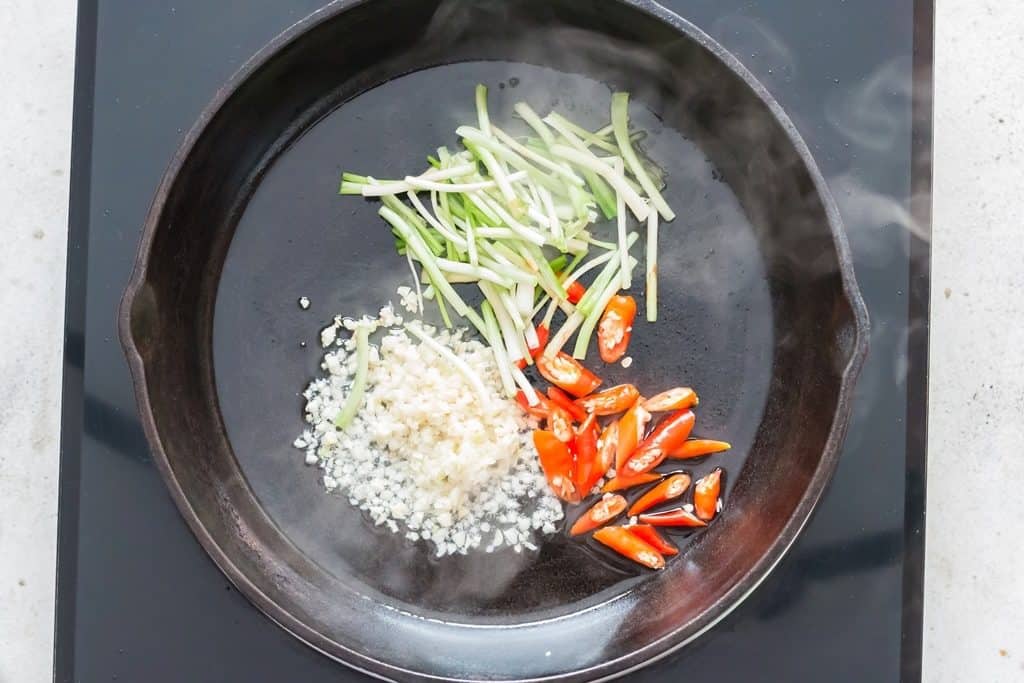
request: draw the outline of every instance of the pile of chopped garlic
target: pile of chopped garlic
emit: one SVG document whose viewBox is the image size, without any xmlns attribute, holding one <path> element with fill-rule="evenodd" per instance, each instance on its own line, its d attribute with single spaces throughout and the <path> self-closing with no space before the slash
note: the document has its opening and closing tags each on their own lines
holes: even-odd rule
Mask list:
<svg viewBox="0 0 1024 683">
<path fill-rule="evenodd" d="M 351 322 L 338 320 L 321 335 L 325 346 L 331 347 L 322 364 L 327 376 L 314 380 L 305 391 L 307 421 L 311 426 L 293 444 L 306 451 L 306 463 L 321 467 L 324 487 L 347 495 L 351 504 L 365 511 L 374 522 L 415 541 L 429 541 L 438 556 L 461 553 L 480 547 L 489 553 L 505 545 L 519 551 L 536 548 L 537 534 L 552 534 L 563 515 L 560 503 L 551 493 L 537 462 L 527 419 L 515 403 L 500 396 L 501 383 L 492 351 L 477 341 L 462 338 L 465 331 L 438 331 L 417 321 L 410 324 L 416 334 L 409 333 L 389 305 L 371 323 L 384 333 L 379 345 L 370 348 L 368 378 L 364 401 L 352 423 L 342 431 L 333 422 L 346 398 L 355 368 L 354 341 L 336 336 L 340 327 L 353 328 Z M 490 395 L 481 399 L 478 389 L 452 361 L 416 338 L 424 334 L 451 352 L 481 380 Z"/>
</svg>

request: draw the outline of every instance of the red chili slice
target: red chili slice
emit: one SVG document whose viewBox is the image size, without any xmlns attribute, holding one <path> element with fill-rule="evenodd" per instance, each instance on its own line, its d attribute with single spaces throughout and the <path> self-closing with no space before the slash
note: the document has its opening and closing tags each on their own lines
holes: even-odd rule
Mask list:
<svg viewBox="0 0 1024 683">
<path fill-rule="evenodd" d="M 535 346 L 528 346 L 528 350 L 532 358 L 536 358 L 545 348 L 549 339 L 549 328 L 542 324 L 536 327 L 536 332 L 538 340 L 538 344 Z"/>
<path fill-rule="evenodd" d="M 557 497 L 572 503 L 579 502 L 580 498 L 572 481 L 573 467 L 573 456 L 567 444 L 560 440 L 551 432 L 543 430 L 534 430 L 533 436 L 534 443 L 538 453 L 540 464 L 550 487 Z"/>
<path fill-rule="evenodd" d="M 572 444 L 574 436 L 573 423 L 572 418 L 567 411 L 556 405 L 552 405 L 550 409 L 548 420 L 548 429 L 562 442 L 568 444 Z"/>
<path fill-rule="evenodd" d="M 547 394 L 551 402 L 563 408 L 578 422 L 583 422 L 587 417 L 587 412 L 574 402 L 567 394 L 557 387 L 548 387 Z"/>
<path fill-rule="evenodd" d="M 662 569 L 665 565 L 665 560 L 661 553 L 623 526 L 613 526 L 600 529 L 594 533 L 593 538 L 623 556 L 646 567 L 653 569 Z"/>
<path fill-rule="evenodd" d="M 624 356 L 629 344 L 637 308 L 635 300 L 630 296 L 616 295 L 609 302 L 598 325 L 598 345 L 601 358 L 606 363 L 615 363 Z"/>
<path fill-rule="evenodd" d="M 576 431 L 574 444 L 576 459 L 574 479 L 574 485 L 582 497 L 588 495 L 605 471 L 600 469 L 598 427 L 595 416 L 590 415 Z"/>
<path fill-rule="evenodd" d="M 694 458 L 721 452 L 731 449 L 731 444 L 726 442 L 702 439 L 690 439 L 685 442 L 677 449 L 669 453 L 669 458 L 678 459 L 685 459 Z"/>
<path fill-rule="evenodd" d="M 573 281 L 566 289 L 567 298 L 570 303 L 577 304 L 582 299 L 586 292 L 586 288 L 578 281 Z"/>
<path fill-rule="evenodd" d="M 690 487 L 691 477 L 687 474 L 682 473 L 672 475 L 646 493 L 629 508 L 629 516 L 635 516 L 651 508 L 679 497 Z"/>
<path fill-rule="evenodd" d="M 640 399 L 619 421 L 619 437 L 616 455 L 616 474 L 621 477 L 634 478 L 630 475 L 622 470 L 626 462 L 635 451 L 642 438 L 647 426 L 651 419 L 652 415 L 642 407 Z"/>
<path fill-rule="evenodd" d="M 587 412 L 602 416 L 612 415 L 623 412 L 630 408 L 638 399 L 640 393 L 633 384 L 622 384 L 576 400 L 575 404 Z"/>
<path fill-rule="evenodd" d="M 685 508 L 681 507 L 661 512 L 639 515 L 639 522 L 642 524 L 648 524 L 657 527 L 703 527 L 707 524 Z"/>
<path fill-rule="evenodd" d="M 695 420 L 694 414 L 688 410 L 681 410 L 663 420 L 647 438 L 638 446 L 636 450 L 629 458 L 625 466 L 624 475 L 630 477 L 651 470 L 659 464 L 667 457 L 668 453 L 680 447 L 686 440 L 692 430 Z"/>
<path fill-rule="evenodd" d="M 714 471 L 697 481 L 694 490 L 694 507 L 697 516 L 704 521 L 710 521 L 718 512 L 721 483 L 722 469 L 717 467 Z"/>
<path fill-rule="evenodd" d="M 685 387 L 678 387 L 662 392 L 648 399 L 644 403 L 644 408 L 650 412 L 661 412 L 691 408 L 699 404 L 699 398 L 692 388 Z"/>
<path fill-rule="evenodd" d="M 663 477 L 660 474 L 651 472 L 642 474 L 632 478 L 617 476 L 606 483 L 601 490 L 604 492 L 610 492 L 623 490 L 651 483 L 657 481 Z"/>
<path fill-rule="evenodd" d="M 613 494 L 607 494 L 594 505 L 575 522 L 570 531 L 570 535 L 580 535 L 599 527 L 615 518 L 626 509 L 627 502 L 621 495 Z"/>
<path fill-rule="evenodd" d="M 678 548 L 669 542 L 652 526 L 645 524 L 635 524 L 626 527 L 629 531 L 642 540 L 650 545 L 663 555 L 669 556 L 678 554 Z"/>
<path fill-rule="evenodd" d="M 550 405 L 546 399 L 540 394 L 537 395 L 539 400 L 536 405 L 530 406 L 524 391 L 519 390 L 516 395 L 516 402 L 531 416 L 540 419 L 547 419 L 550 413 Z"/>
<path fill-rule="evenodd" d="M 560 352 L 554 356 L 550 356 L 545 353 L 538 356 L 536 363 L 539 371 L 548 381 L 576 397 L 586 396 L 594 391 L 601 383 L 601 379 L 582 365 L 575 359 L 563 352 Z"/>
</svg>

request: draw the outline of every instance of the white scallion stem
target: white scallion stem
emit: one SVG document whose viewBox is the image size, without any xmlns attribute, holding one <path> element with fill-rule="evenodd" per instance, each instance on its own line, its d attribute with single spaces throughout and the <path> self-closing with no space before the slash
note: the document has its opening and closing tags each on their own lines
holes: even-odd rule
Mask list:
<svg viewBox="0 0 1024 683">
<path fill-rule="evenodd" d="M 537 304 L 532 309 L 531 319 L 535 318 L 551 301 L 551 297 L 547 294 L 543 294 L 540 298 Z"/>
<path fill-rule="evenodd" d="M 613 257 L 607 262 L 605 266 L 593 281 L 584 295 L 577 304 L 577 308 L 585 315 L 588 315 L 592 310 L 595 300 L 599 298 L 604 289 L 611 283 L 621 286 L 621 282 L 618 272 L 620 267 L 620 263 L 618 259 Z"/>
<path fill-rule="evenodd" d="M 496 214 L 498 218 L 522 238 L 539 246 L 545 245 L 546 241 L 543 235 L 519 222 L 513 217 L 502 207 L 496 202 L 480 194 L 477 198 L 481 203 Z"/>
<path fill-rule="evenodd" d="M 514 202 L 517 198 L 514 189 L 513 189 L 506 173 L 501 164 L 495 157 L 489 149 L 480 146 L 475 148 L 478 155 L 497 185 L 502 195 L 507 202 Z"/>
<path fill-rule="evenodd" d="M 548 189 L 541 187 L 538 192 L 542 203 L 544 207 L 554 243 L 557 247 L 564 244 L 564 234 L 554 204 L 553 199 Z"/>
<path fill-rule="evenodd" d="M 550 330 L 553 319 L 555 312 L 558 308 L 556 300 L 552 299 L 551 300 L 544 317 L 542 321 L 543 325 Z"/>
<path fill-rule="evenodd" d="M 502 341 L 502 336 L 494 313 L 489 303 L 485 301 L 481 308 L 483 315 L 484 330 L 482 333 L 495 355 L 495 362 L 498 368 L 504 390 L 507 396 L 511 397 L 515 395 L 515 384 L 510 371 L 512 364 Z"/>
<path fill-rule="evenodd" d="M 545 119 L 546 123 L 556 130 L 564 137 L 569 140 L 576 139 L 585 147 L 594 146 L 614 154 L 618 152 L 615 146 L 601 137 L 588 131 L 555 112 L 551 112 Z"/>
<path fill-rule="evenodd" d="M 491 128 L 489 118 L 487 103 L 487 99 L 488 91 L 487 87 L 482 84 L 477 84 L 475 91 L 475 100 L 478 117 L 479 128 L 487 135 L 491 135 Z"/>
<path fill-rule="evenodd" d="M 377 180 L 370 178 L 368 183 L 363 185 L 361 189 L 362 195 L 368 197 L 402 194 L 413 188 L 405 181 L 385 181 Z M 417 176 L 409 176 L 424 181 L 438 181 L 456 178 L 471 174 L 476 171 L 476 164 L 469 163 L 443 169 L 434 169 Z"/>
<path fill-rule="evenodd" d="M 628 128 L 628 109 L 629 93 L 622 92 L 613 94 L 611 108 L 611 115 L 614 135 L 622 156 L 630 171 L 637 180 L 657 210 L 666 221 L 674 220 L 675 215 L 671 208 L 662 196 L 657 187 L 648 174 L 633 149 Z M 641 221 L 645 219 L 638 216 Z"/>
<path fill-rule="evenodd" d="M 584 168 L 588 168 L 602 176 L 623 199 L 638 220 L 645 220 L 649 212 L 649 208 L 641 196 L 630 187 L 625 177 L 610 166 L 592 154 L 586 154 L 576 149 L 563 145 L 555 145 L 552 151 L 559 156 Z"/>
<path fill-rule="evenodd" d="M 419 199 L 415 191 L 410 191 L 407 196 L 420 215 L 436 230 L 446 239 L 462 249 L 466 249 L 466 240 L 453 231 L 436 218 Z"/>
<path fill-rule="evenodd" d="M 469 262 L 474 265 L 479 265 L 479 256 L 476 241 L 476 230 L 470 221 L 466 227 L 466 240 Z"/>
<path fill-rule="evenodd" d="M 545 144 L 549 147 L 554 143 L 554 137 L 549 129 L 533 109 L 526 102 L 519 102 L 514 105 L 514 110 L 538 135 Z"/>
<path fill-rule="evenodd" d="M 410 176 L 405 178 L 403 182 L 413 189 L 431 191 L 455 193 L 463 193 L 474 192 L 500 186 L 496 179 L 469 183 L 442 183 Z M 508 183 L 517 182 L 527 178 L 527 172 L 520 171 L 505 176 L 504 180 Z"/>
<path fill-rule="evenodd" d="M 627 236 L 626 215 L 624 198 L 622 194 L 617 194 L 616 199 L 618 249 L 620 261 L 620 267 L 621 285 L 623 289 L 629 289 L 631 285 L 631 277 L 628 265 L 629 254 L 626 242 Z M 624 173 L 623 163 L 621 160 L 617 160 L 616 169 L 619 173 Z"/>
<path fill-rule="evenodd" d="M 342 429 L 347 428 L 354 418 L 362 403 L 368 376 L 369 342 L 370 326 L 363 323 L 357 327 L 354 333 L 356 344 L 356 372 L 344 404 L 335 419 L 335 425 Z"/>
<path fill-rule="evenodd" d="M 551 338 L 543 354 L 546 357 L 554 357 L 561 351 L 575 332 L 584 323 L 585 317 L 578 311 L 570 315 L 558 332 Z"/>
<path fill-rule="evenodd" d="M 557 193 L 566 193 L 566 185 L 582 188 L 584 182 L 570 170 L 554 162 L 547 162 L 562 169 L 557 178 L 546 172 L 511 148 L 491 137 L 485 136 L 477 129 L 468 126 L 464 126 L 457 129 L 456 133 L 463 137 L 463 144 L 472 149 L 483 159 L 484 153 L 491 154 L 493 158 L 499 158 L 515 168 L 529 173 L 534 181 Z"/>
<path fill-rule="evenodd" d="M 551 226 L 551 222 L 548 216 L 540 209 L 538 205 L 532 204 L 527 208 L 527 215 L 539 225 L 550 230 Z"/>
<path fill-rule="evenodd" d="M 537 280 L 536 276 L 514 265 L 507 263 L 507 260 L 498 260 L 497 258 L 485 257 L 480 257 L 481 265 L 491 270 L 499 275 L 517 283 L 525 283 L 534 286 Z"/>
<path fill-rule="evenodd" d="M 522 336 L 521 332 L 525 330 L 526 324 L 519 312 L 517 306 L 514 296 L 508 290 L 494 289 L 494 293 L 502 303 L 502 310 L 513 327 L 518 331 L 517 335 L 520 339 Z M 524 351 L 526 350 L 525 344 L 521 344 Z"/>
<path fill-rule="evenodd" d="M 510 369 L 513 379 L 523 392 L 527 400 L 528 405 L 533 406 L 539 404 L 539 399 L 534 389 L 528 380 L 519 368 L 512 366 Z"/>
<path fill-rule="evenodd" d="M 566 248 L 568 252 L 575 254 L 585 253 L 589 250 L 588 242 L 584 240 L 576 238 L 571 238 L 566 241 Z"/>
<path fill-rule="evenodd" d="M 580 277 L 593 269 L 606 263 L 617 254 L 613 251 L 608 251 L 596 257 L 579 268 L 574 272 L 564 281 L 563 285 L 567 287 L 579 280 Z"/>
<path fill-rule="evenodd" d="M 540 341 L 535 327 L 531 324 L 526 326 L 525 335 L 524 334 L 528 349 L 538 347 Z"/>
<path fill-rule="evenodd" d="M 490 304 L 496 318 L 506 350 L 511 361 L 514 362 L 523 358 L 523 344 L 517 339 L 518 335 L 514 324 L 507 311 L 500 295 L 485 282 L 480 282 L 478 285 Z"/>
<path fill-rule="evenodd" d="M 413 250 L 413 254 L 428 271 L 431 281 L 439 291 L 452 306 L 458 315 L 465 316 L 469 308 L 457 293 L 445 279 L 443 274 L 437 265 L 436 259 L 415 229 L 410 226 L 402 217 L 386 206 L 382 206 L 379 210 L 378 214 L 399 231 L 408 248 Z"/>
<path fill-rule="evenodd" d="M 572 171 L 559 163 L 555 162 L 524 146 L 502 130 L 496 127 L 492 127 L 492 131 L 498 139 L 523 157 L 546 169 L 550 172 L 563 178 L 570 183 L 580 187 L 584 186 L 584 181 Z"/>
<path fill-rule="evenodd" d="M 467 276 L 494 283 L 504 288 L 508 288 L 514 285 L 512 282 L 496 273 L 488 268 L 454 261 L 444 258 L 436 258 L 435 261 L 437 265 L 442 271 L 459 275 Z"/>
<path fill-rule="evenodd" d="M 414 280 L 417 296 L 418 313 L 422 314 L 424 312 L 423 295 L 420 278 L 412 259 L 412 254 L 411 250 L 407 250 L 406 253 L 407 261 Z"/>
<path fill-rule="evenodd" d="M 516 287 L 516 299 L 517 309 L 520 315 L 524 317 L 530 316 L 533 307 L 534 287 L 532 283 L 519 282 Z"/>
<path fill-rule="evenodd" d="M 646 320 L 654 323 L 657 319 L 658 297 L 658 266 L 657 262 L 658 244 L 659 216 L 655 211 L 648 216 L 647 229 L 646 270 Z"/>
<path fill-rule="evenodd" d="M 481 238 L 498 239 L 513 239 L 517 238 L 517 234 L 509 228 L 499 227 L 477 227 L 475 230 L 476 235 Z"/>
</svg>

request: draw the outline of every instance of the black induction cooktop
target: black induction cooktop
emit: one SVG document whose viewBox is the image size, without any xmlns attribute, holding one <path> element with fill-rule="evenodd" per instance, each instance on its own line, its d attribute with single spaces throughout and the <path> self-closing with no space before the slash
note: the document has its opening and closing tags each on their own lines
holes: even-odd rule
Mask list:
<svg viewBox="0 0 1024 683">
<path fill-rule="evenodd" d="M 673 0 L 664 4 L 696 24 L 736 54 L 771 90 L 806 139 L 840 206 L 873 325 L 871 351 L 858 387 L 854 416 L 837 473 L 805 532 L 777 568 L 746 602 L 707 634 L 666 660 L 629 676 L 630 680 L 801 681 L 915 681 L 920 679 L 931 158 L 932 1 L 922 0 Z M 147 206 L 174 148 L 221 83 L 275 34 L 321 5 L 324 0 L 80 0 L 68 271 L 57 591 L 55 681 L 85 683 L 112 680 L 162 682 L 358 681 L 367 679 L 301 644 L 253 608 L 215 567 L 186 528 L 150 459 L 115 330 L 116 307 L 128 278 Z"/>
</svg>

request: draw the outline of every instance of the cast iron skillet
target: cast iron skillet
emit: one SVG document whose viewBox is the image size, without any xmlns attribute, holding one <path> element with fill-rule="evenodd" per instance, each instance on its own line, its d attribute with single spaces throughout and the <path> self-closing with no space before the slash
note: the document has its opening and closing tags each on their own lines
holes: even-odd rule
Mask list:
<svg viewBox="0 0 1024 683">
<path fill-rule="evenodd" d="M 585 680 L 616 676 L 667 654 L 713 626 L 759 584 L 792 543 L 833 473 L 849 415 L 852 386 L 866 352 L 868 326 L 837 211 L 803 141 L 771 97 L 734 58 L 695 27 L 647 0 L 526 0 L 500 1 L 375 0 L 333 3 L 289 29 L 248 62 L 214 98 L 175 156 L 156 194 L 120 314 L 120 333 L 133 373 L 141 417 L 157 463 L 183 516 L 220 569 L 268 616 L 317 650 L 371 674 L 401 680 Z M 535 553 L 508 552 L 434 561 L 426 548 L 374 528 L 340 496 L 327 496 L 290 442 L 302 428 L 300 390 L 318 371 L 317 328 L 337 312 L 353 315 L 377 309 L 407 272 L 371 202 L 335 195 L 341 168 L 387 176 L 418 166 L 437 144 L 456 144 L 451 131 L 471 115 L 472 87 L 479 80 L 491 86 L 493 118 L 508 122 L 512 102 L 526 98 L 540 112 L 556 107 L 595 127 L 606 123 L 609 86 L 633 92 L 635 122 L 652 132 L 646 147 L 669 175 L 668 198 L 680 216 L 663 230 L 661 319 L 657 325 L 637 325 L 630 378 L 647 392 L 682 382 L 700 388 L 699 430 L 734 442 L 734 451 L 714 461 L 728 470 L 725 511 L 705 532 L 680 540 L 685 550 L 663 573 L 641 573 L 590 545 L 554 537 Z M 611 384 L 628 376 L 613 366 L 602 371 Z M 309 312 L 294 305 L 301 294 L 315 301 Z M 699 475 L 714 465 L 698 462 L 690 468 Z"/>
</svg>

